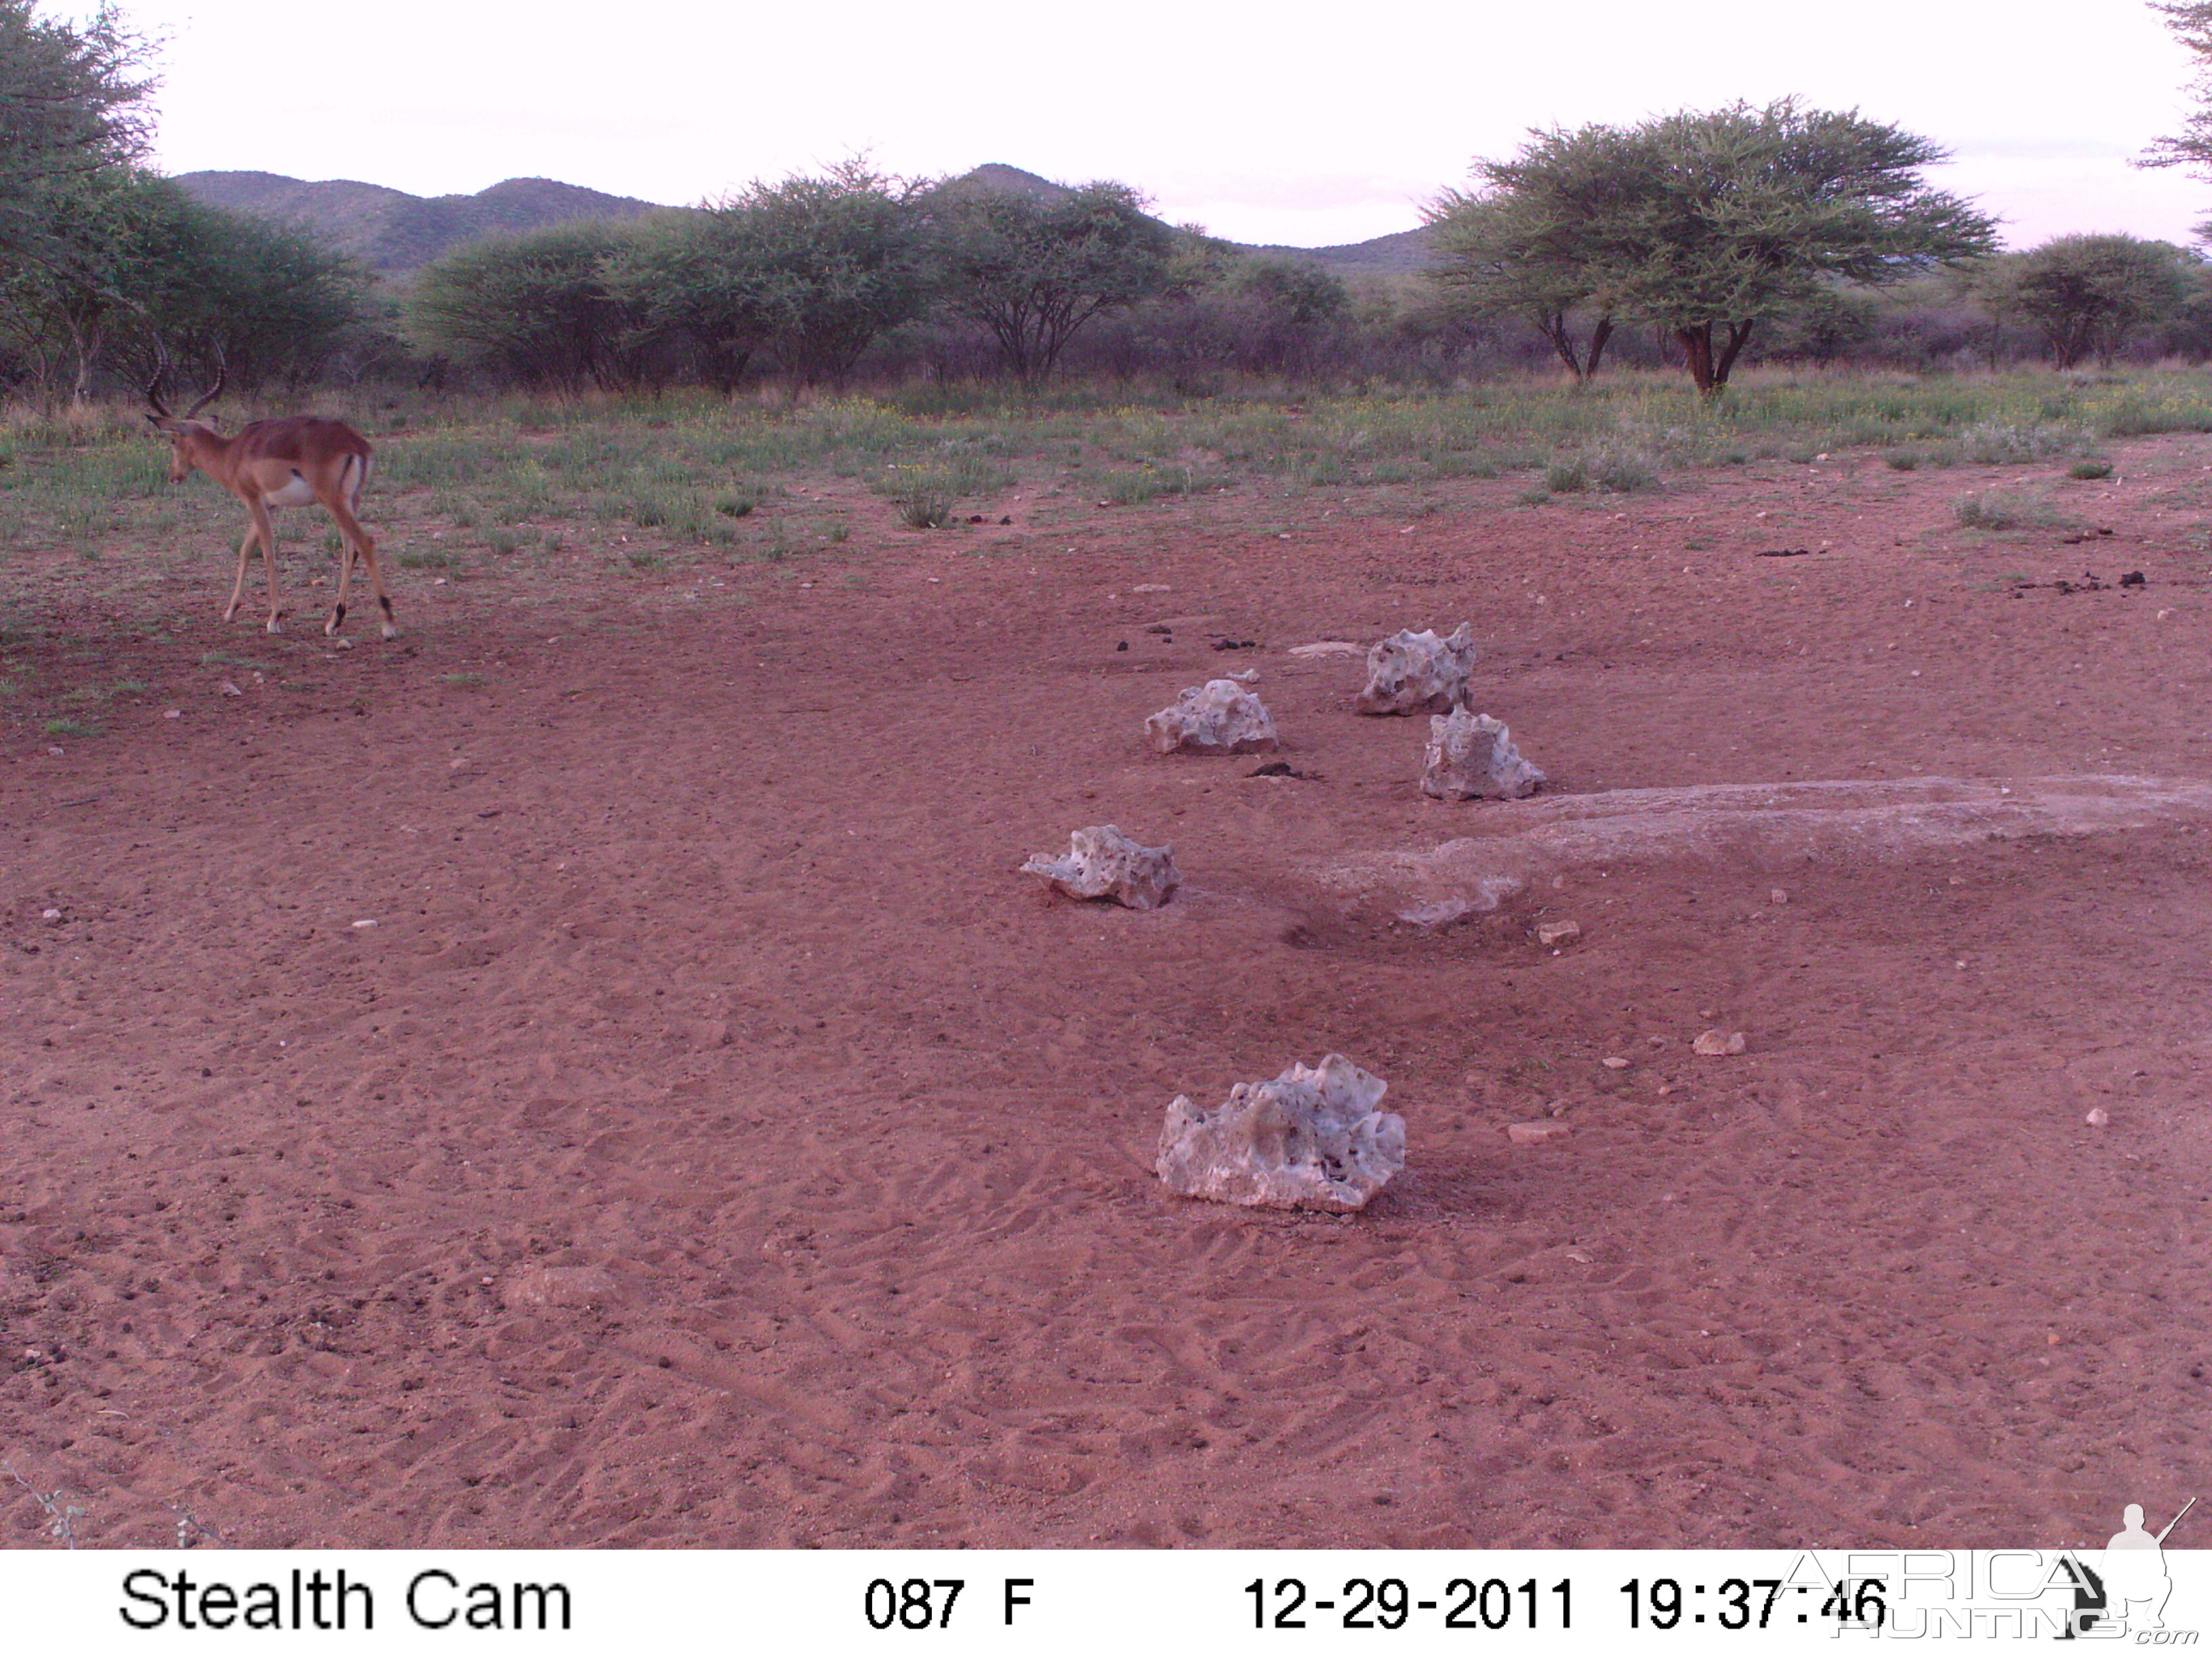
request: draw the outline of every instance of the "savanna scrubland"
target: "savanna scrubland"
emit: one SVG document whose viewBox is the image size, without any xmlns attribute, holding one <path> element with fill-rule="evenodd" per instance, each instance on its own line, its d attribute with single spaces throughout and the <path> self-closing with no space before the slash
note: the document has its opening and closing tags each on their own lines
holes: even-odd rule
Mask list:
<svg viewBox="0 0 2212 1659">
<path fill-rule="evenodd" d="M 1154 224 L 1119 186 L 953 200 L 850 168 L 679 217 L 486 245 L 397 291 L 294 232 L 239 233 L 135 165 L 127 38 L 77 39 L 84 121 L 7 135 L 46 216 L 10 218 L 0 477 L 0 1517 L 9 1541 L 115 1545 L 1960 1546 L 2091 1541 L 2121 1500 L 2203 1486 L 2207 744 L 2212 392 L 2196 362 L 2193 256 L 2124 238 L 2045 261 L 2136 297 L 2050 324 L 2027 278 L 1936 203 L 1953 268 L 1881 285 L 1792 267 L 1756 315 L 1668 316 L 1485 212 L 1470 232 L 1482 282 L 1355 287 Z M 136 390 L 165 369 L 173 387 L 228 380 L 233 416 L 316 401 L 377 447 L 365 515 L 392 571 L 401 638 L 319 634 L 336 550 L 319 519 L 287 514 L 289 632 L 216 619 L 241 509 L 202 480 L 173 488 Z M 1243 1212 L 1169 1197 L 1149 1169 L 1164 1108 L 1337 1050 L 1383 1077 L 1409 1128 L 1407 1170 L 1358 1218 Z M 1291 649 L 1468 620 L 1481 642 L 1474 691 L 1551 781 L 1528 802 L 1445 805 L 1417 793 L 1422 722 L 1357 715 L 1358 659 Z M 1145 915 L 1054 899 L 1016 866 L 1103 822 L 1177 848 L 1183 890 Z M 1143 717 L 1225 668 L 1256 671 L 1291 769 L 1148 752 Z M 883 252 L 829 295 L 804 280 L 825 222 Z M 1812 113 L 1776 106 L 1715 129 L 1749 144 Z M 1547 309 L 1468 307 L 1534 272 Z M 24 0 L 0 0 L 10 46 L 44 40 Z M 1693 1053 L 1707 1028 L 1745 1033 L 1741 1054 Z M 1628 143 L 1662 175 L 1671 128 Z"/>
</svg>

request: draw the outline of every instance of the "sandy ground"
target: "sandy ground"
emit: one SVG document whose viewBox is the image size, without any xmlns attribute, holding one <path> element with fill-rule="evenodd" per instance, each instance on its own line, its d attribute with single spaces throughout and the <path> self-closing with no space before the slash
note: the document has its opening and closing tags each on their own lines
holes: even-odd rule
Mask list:
<svg viewBox="0 0 2212 1659">
<path fill-rule="evenodd" d="M 85 1543 L 171 1541 L 180 1514 L 233 1546 L 2051 1546 L 2104 1538 L 2129 1500 L 2163 1515 L 2212 1483 L 2208 1335 L 2208 684 L 2203 440 L 2122 445 L 2117 483 L 2057 483 L 2057 467 L 1892 473 L 1876 456 L 1689 475 L 1662 494 L 1518 506 L 1525 478 L 1395 496 L 1224 496 L 1113 511 L 1010 498 L 982 528 L 867 532 L 787 562 L 533 584 L 394 573 L 402 641 L 219 624 L 229 566 L 219 547 L 0 564 L 17 690 L 0 744 L 0 1455 L 82 1508 Z M 1409 1129 L 1407 1171 L 1358 1218 L 1242 1212 L 1168 1196 L 1149 1168 L 1164 1106 L 1339 1050 L 1384 1078 Z M 1290 646 L 1466 620 L 1483 641 L 1476 698 L 1552 775 L 1551 806 L 1437 804 L 1413 789 L 1426 723 L 1357 716 L 1358 659 L 1292 658 Z M 1531 854 L 1498 908 L 1420 927 L 1378 871 L 1463 837 L 1504 846 L 1571 798 L 1670 789 L 1674 827 L 1644 844 Z M 1705 836 L 1700 786 L 1936 779 L 1845 809 L 1943 795 L 2003 818 L 1872 838 Z M 1252 666 L 1301 777 L 1251 777 L 1256 761 L 1152 757 L 1140 723 L 1188 684 Z M 1186 888 L 1152 915 L 1059 900 L 1016 866 L 1100 822 L 1176 847 Z M 1954 527 L 1963 490 L 2030 480 L 2085 527 L 1987 537 Z M 2012 811 L 2066 788 L 2156 799 L 2119 825 Z M 130 674 L 91 737 L 46 732 L 71 685 Z M 0 1481 L 0 1540 L 46 1542 L 31 1498 Z M 1741 1056 L 1692 1054 L 1710 1026 L 1747 1034 Z M 1542 1119 L 1571 1133 L 1519 1146 L 1503 1126 Z M 1583 933 L 1555 954 L 1534 930 L 1566 918 Z"/>
</svg>

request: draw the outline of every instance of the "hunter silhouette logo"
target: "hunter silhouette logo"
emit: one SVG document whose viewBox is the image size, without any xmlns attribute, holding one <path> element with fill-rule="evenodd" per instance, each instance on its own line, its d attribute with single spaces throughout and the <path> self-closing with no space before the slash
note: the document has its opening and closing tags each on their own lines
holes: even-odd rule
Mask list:
<svg viewBox="0 0 2212 1659">
<path fill-rule="evenodd" d="M 2165 1630 L 2162 1615 L 2172 1586 L 2161 1552 L 2164 1542 L 2197 1500 L 2192 1496 L 2160 1533 L 2152 1535 L 2143 1527 L 2144 1511 L 2140 1504 L 2126 1504 L 2123 1513 L 2123 1529 L 2109 1540 L 2098 1568 L 2093 1569 L 2073 1555 L 2062 1559 L 2061 1569 L 2074 1583 L 2075 1613 L 2063 1639 L 2071 1639 L 2103 1622 L 2112 1635 L 2129 1631 L 2157 1632 Z"/>
</svg>

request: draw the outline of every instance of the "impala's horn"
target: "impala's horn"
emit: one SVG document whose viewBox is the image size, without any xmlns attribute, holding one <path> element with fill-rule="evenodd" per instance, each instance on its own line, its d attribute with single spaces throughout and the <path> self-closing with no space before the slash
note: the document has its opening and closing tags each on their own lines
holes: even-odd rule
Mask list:
<svg viewBox="0 0 2212 1659">
<path fill-rule="evenodd" d="M 219 372 L 214 385 L 200 396 L 187 411 L 185 419 L 193 419 L 222 392 L 227 381 L 227 359 L 219 346 L 215 349 Z"/>
<path fill-rule="evenodd" d="M 160 389 L 167 374 L 170 365 L 166 348 L 157 341 L 157 361 L 154 374 L 144 389 L 153 414 L 149 418 L 167 419 L 173 417 L 171 412 L 161 398 Z"/>
</svg>

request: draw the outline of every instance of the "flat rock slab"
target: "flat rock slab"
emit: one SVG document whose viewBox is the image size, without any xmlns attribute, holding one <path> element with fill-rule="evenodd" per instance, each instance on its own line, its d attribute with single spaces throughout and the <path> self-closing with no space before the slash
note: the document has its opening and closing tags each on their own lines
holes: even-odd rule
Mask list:
<svg viewBox="0 0 2212 1659">
<path fill-rule="evenodd" d="M 2008 784 L 1949 778 L 1713 785 L 1615 791 L 1492 804 L 1468 825 L 1470 832 L 1430 849 L 1345 854 L 1302 862 L 1298 872 L 1325 892 L 1353 908 L 1382 908 L 1401 920 L 1431 926 L 1487 909 L 1542 877 L 1589 865 L 1689 859 L 1771 871 L 1802 867 L 1807 860 L 1905 860 L 1964 844 L 2040 835 L 2080 836 L 2148 828 L 2175 820 L 2212 821 L 2212 783 L 2111 774 L 2015 779 Z"/>
</svg>

